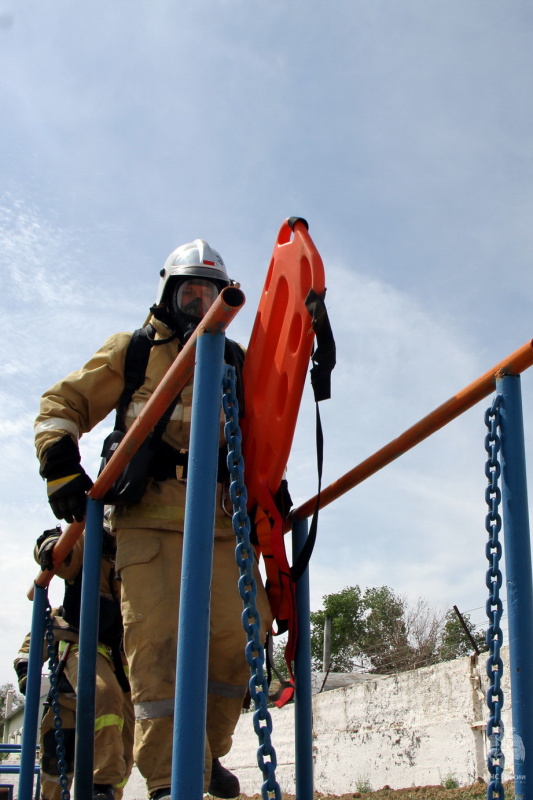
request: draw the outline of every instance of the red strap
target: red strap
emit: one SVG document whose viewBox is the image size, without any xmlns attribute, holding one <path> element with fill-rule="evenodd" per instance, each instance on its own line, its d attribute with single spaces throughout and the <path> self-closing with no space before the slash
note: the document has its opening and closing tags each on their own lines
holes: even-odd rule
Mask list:
<svg viewBox="0 0 533 800">
<path fill-rule="evenodd" d="M 264 560 L 267 578 L 265 587 L 276 628 L 272 634 L 277 635 L 288 631 L 288 638 L 285 650 L 285 658 L 292 683 L 294 681 L 292 662 L 294 661 L 297 636 L 297 619 L 295 597 L 295 584 L 291 576 L 290 569 L 286 556 L 283 538 L 282 516 L 275 510 L 276 520 L 269 517 L 261 508 L 257 507 L 254 517 L 255 526 L 260 550 Z M 283 691 L 275 703 L 279 708 L 291 699 L 294 693 L 294 687 L 288 686 Z"/>
</svg>

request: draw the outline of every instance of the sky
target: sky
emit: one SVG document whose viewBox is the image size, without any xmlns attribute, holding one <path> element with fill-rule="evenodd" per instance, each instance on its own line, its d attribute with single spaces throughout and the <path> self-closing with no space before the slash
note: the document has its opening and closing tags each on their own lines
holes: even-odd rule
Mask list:
<svg viewBox="0 0 533 800">
<path fill-rule="evenodd" d="M 3 311 L 0 422 L 1 647 L 0 684 L 16 681 L 12 662 L 31 621 L 31 604 L 26 595 L 37 572 L 31 550 L 39 533 L 55 525 L 33 448 L 33 426 L 41 394 L 58 379 L 81 366 L 112 332 L 139 328 L 155 298 L 161 266 L 173 248 L 200 236 L 218 250 L 248 299 L 227 333 L 247 344 L 278 229 L 288 216 L 303 216 L 325 265 L 328 309 L 338 349 L 331 399 L 320 404 L 325 438 L 323 486 L 327 486 L 532 338 L 533 170 L 533 12 L 526 0 L 337 0 L 311 4 L 296 0 L 140 0 L 136 2 L 0 0 L 0 303 Z M 422 596 L 441 609 L 455 604 L 482 625 L 486 595 L 484 414 L 489 398 L 322 511 L 310 570 L 312 610 L 320 609 L 323 596 L 349 586 L 388 586 L 413 602 Z M 289 487 L 297 506 L 315 494 L 314 407 L 307 384 L 288 468 Z M 95 478 L 102 440 L 113 424 L 110 418 L 81 440 L 83 465 Z M 529 495 L 531 491 L 533 373 L 522 376 Z M 63 593 L 57 578 L 49 588 L 52 605 Z"/>
</svg>

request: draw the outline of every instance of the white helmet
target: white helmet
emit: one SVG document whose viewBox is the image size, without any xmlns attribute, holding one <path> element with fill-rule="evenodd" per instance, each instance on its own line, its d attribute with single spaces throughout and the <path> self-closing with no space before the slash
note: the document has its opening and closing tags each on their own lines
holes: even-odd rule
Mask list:
<svg viewBox="0 0 533 800">
<path fill-rule="evenodd" d="M 220 289 L 230 284 L 230 282 L 223 259 L 217 251 L 210 247 L 204 239 L 195 239 L 194 241 L 180 246 L 169 255 L 160 273 L 160 280 L 157 294 L 156 305 L 162 303 L 168 283 L 173 283 L 172 279 L 182 277 L 198 277 L 207 279 L 216 283 Z"/>
</svg>

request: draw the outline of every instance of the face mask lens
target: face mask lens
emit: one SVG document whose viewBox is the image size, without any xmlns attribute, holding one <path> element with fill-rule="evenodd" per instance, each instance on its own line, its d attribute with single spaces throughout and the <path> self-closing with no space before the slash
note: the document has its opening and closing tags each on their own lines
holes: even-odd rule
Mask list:
<svg viewBox="0 0 533 800">
<path fill-rule="evenodd" d="M 177 292 L 176 301 L 177 309 L 187 315 L 198 319 L 202 319 L 214 302 L 218 294 L 218 289 L 214 283 L 208 280 L 195 278 L 183 282 L 179 287 Z"/>
</svg>

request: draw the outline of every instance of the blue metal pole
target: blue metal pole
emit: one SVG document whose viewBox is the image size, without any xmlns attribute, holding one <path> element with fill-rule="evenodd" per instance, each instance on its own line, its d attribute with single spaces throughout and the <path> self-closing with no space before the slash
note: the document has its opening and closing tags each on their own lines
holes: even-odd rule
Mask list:
<svg viewBox="0 0 533 800">
<path fill-rule="evenodd" d="M 194 382 L 183 547 L 175 697 L 171 800 L 202 800 L 203 790 L 208 667 L 210 586 L 212 573 L 214 528 L 221 405 L 221 388 L 225 337 L 223 333 L 204 333 L 198 340 Z"/>
<path fill-rule="evenodd" d="M 26 698 L 25 702 L 18 796 L 21 800 L 32 800 L 37 738 L 39 719 L 40 692 L 44 638 L 45 634 L 45 613 L 47 602 L 47 588 L 35 585 L 34 590 L 30 644 L 28 667 Z"/>
<path fill-rule="evenodd" d="M 92 800 L 94 760 L 96 665 L 99 613 L 99 597 L 103 534 L 103 501 L 88 499 L 87 504 L 83 565 L 80 625 L 77 699 L 75 765 L 74 786 L 76 800 Z"/>
<path fill-rule="evenodd" d="M 295 760 L 296 800 L 313 800 L 312 711 L 311 653 L 310 638 L 310 608 L 309 569 L 308 566 L 296 584 L 296 601 L 298 625 L 298 634 L 295 658 Z M 304 546 L 308 533 L 307 519 L 292 518 L 293 547 L 293 562 L 294 564 Z"/>
<path fill-rule="evenodd" d="M 0 774 L 17 774 L 21 773 L 21 768 L 19 764 L 15 764 L 11 765 L 0 765 Z M 33 771 L 35 774 L 39 774 L 39 766 L 35 762 L 35 757 L 34 755 Z M 22 798 L 21 792 L 18 797 Z"/>
<path fill-rule="evenodd" d="M 516 800 L 524 800 L 532 796 L 533 788 L 527 789 L 527 774 L 533 787 L 533 695 L 531 689 L 533 662 L 533 584 L 527 489 L 522 405 L 519 375 L 506 375 L 497 379 L 497 391 L 503 398 L 500 406 L 502 486 L 502 504 L 504 528 L 505 560 L 509 629 L 509 644 L 514 744 L 515 794 Z"/>
</svg>

